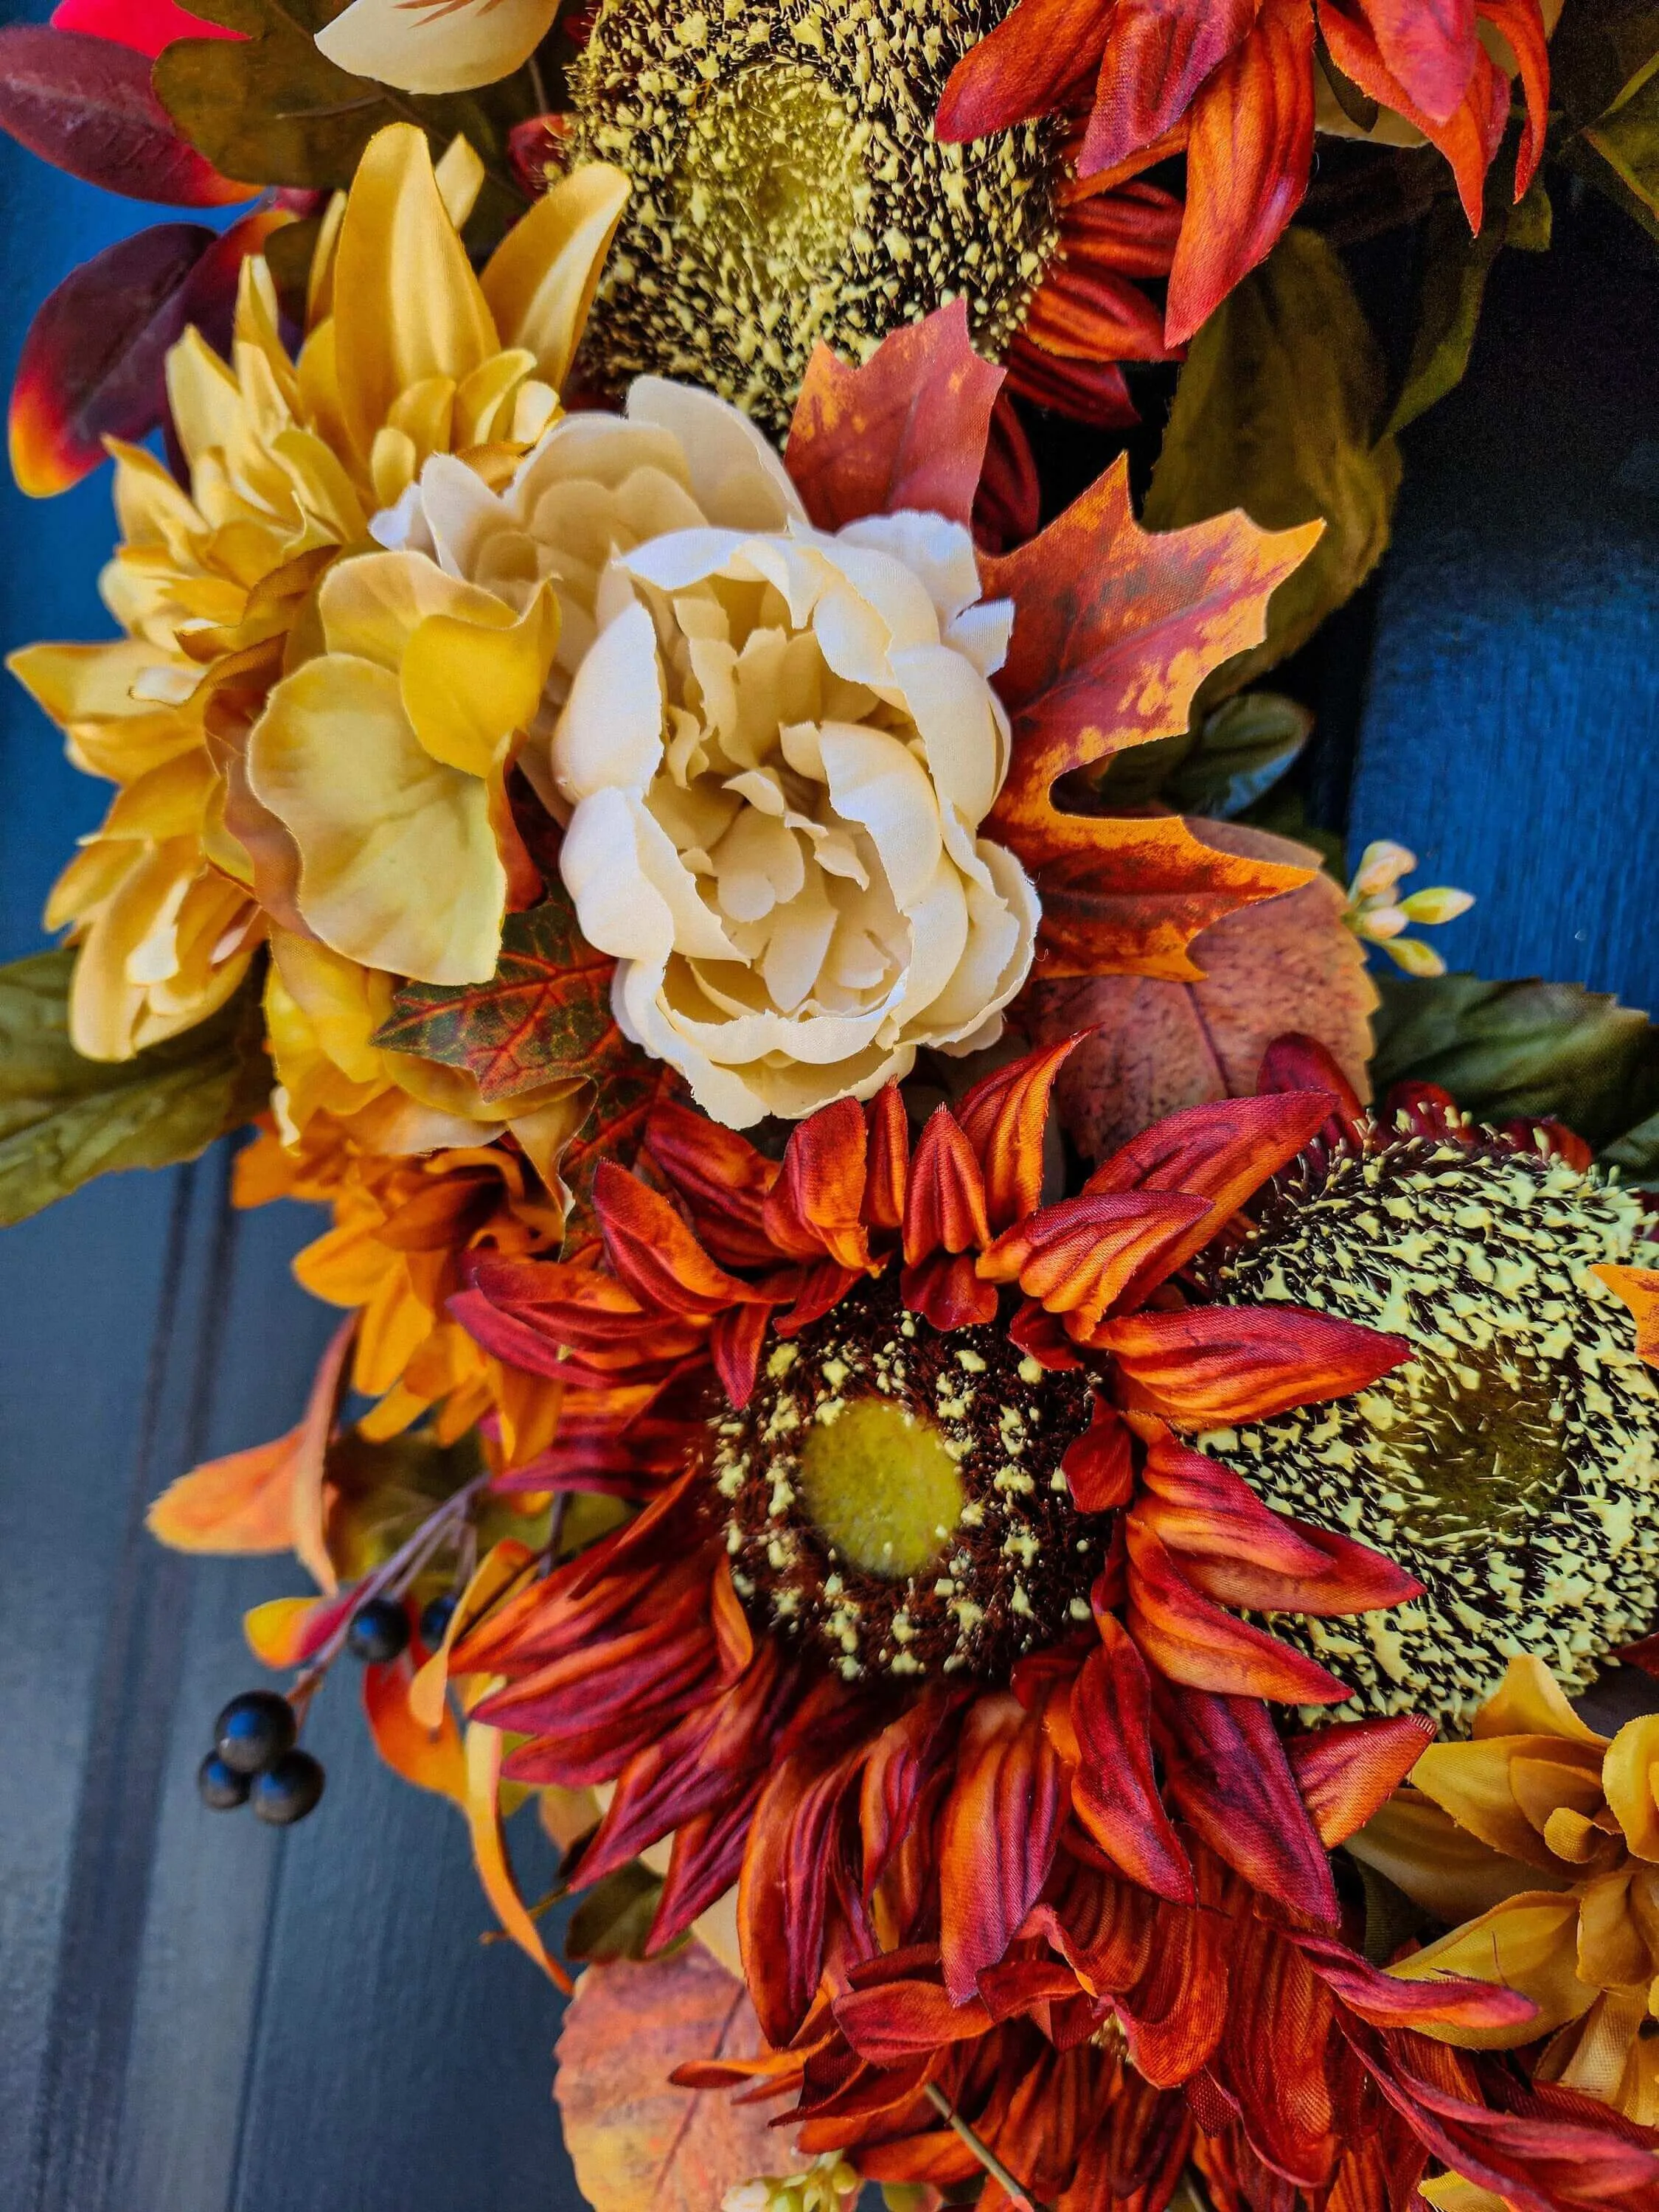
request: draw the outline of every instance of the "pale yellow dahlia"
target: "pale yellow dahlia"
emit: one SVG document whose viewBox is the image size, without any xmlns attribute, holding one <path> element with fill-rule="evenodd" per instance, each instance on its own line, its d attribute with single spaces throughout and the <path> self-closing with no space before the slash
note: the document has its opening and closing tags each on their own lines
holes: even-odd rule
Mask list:
<svg viewBox="0 0 1659 2212">
<path fill-rule="evenodd" d="M 465 1081 L 369 1053 L 377 990 L 335 962 L 297 909 L 294 845 L 248 787 L 246 743 L 273 682 L 318 651 L 317 586 L 341 551 L 369 544 L 369 517 L 399 497 L 433 453 L 463 454 L 471 466 L 504 471 L 559 413 L 559 393 L 628 185 L 616 171 L 590 167 L 532 208 L 476 277 L 459 236 L 483 172 L 460 141 L 434 172 L 422 132 L 397 125 L 370 143 L 352 186 L 328 211 L 311 279 L 307 334 L 296 361 L 281 343 L 274 284 L 263 257 L 244 263 L 229 363 L 189 331 L 167 362 L 171 410 L 191 477 L 187 492 L 144 452 L 117 448 L 115 497 L 125 541 L 103 579 L 104 597 L 127 635 L 108 645 L 39 645 L 15 656 L 10 665 L 67 735 L 71 759 L 120 786 L 114 806 L 56 886 L 47 922 L 70 927 L 80 946 L 70 1011 L 73 1041 L 89 1057 L 119 1060 L 200 1021 L 236 988 L 261 938 L 276 939 L 270 1023 L 279 1066 L 291 1090 L 330 1091 L 360 1106 L 392 1085 L 442 1086 L 441 1106 L 419 1100 L 406 1140 L 476 1141 L 481 1107 Z"/>
<path fill-rule="evenodd" d="M 308 926 L 348 961 L 443 983 L 488 978 L 498 953 L 506 877 L 490 825 L 503 762 L 515 759 L 564 829 L 560 865 L 585 937 L 619 961 L 612 1005 L 625 1034 L 683 1073 L 706 1109 L 732 1126 L 812 1109 L 907 1074 L 923 1044 L 963 1052 L 992 1040 L 1030 963 L 1038 909 L 1031 885 L 1012 854 L 977 836 L 1008 767 L 1009 723 L 988 680 L 1006 651 L 1012 608 L 982 601 L 969 532 L 935 515 L 874 517 L 830 534 L 813 529 L 775 453 L 733 407 L 689 387 L 641 379 L 622 419 L 587 413 L 560 421 L 500 492 L 456 460 L 435 456 L 404 501 L 374 526 L 390 550 L 337 567 L 319 597 L 327 652 L 280 684 L 249 745 L 249 778 L 300 851 L 299 907 Z M 418 908 L 406 895 L 412 877 L 428 887 Z"/>
</svg>

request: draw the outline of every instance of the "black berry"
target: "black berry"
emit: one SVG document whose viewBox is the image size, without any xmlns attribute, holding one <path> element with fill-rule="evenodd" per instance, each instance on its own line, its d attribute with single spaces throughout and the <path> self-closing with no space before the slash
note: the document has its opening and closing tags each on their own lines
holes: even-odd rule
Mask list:
<svg viewBox="0 0 1659 2212">
<path fill-rule="evenodd" d="M 406 1647 L 409 1640 L 409 1626 L 406 1611 L 400 1602 L 387 1597 L 376 1597 L 364 1603 L 353 1616 L 348 1636 L 349 1648 L 356 1657 L 366 1662 L 384 1663 L 396 1658 Z"/>
<path fill-rule="evenodd" d="M 214 1729 L 217 1757 L 235 1773 L 247 1777 L 269 1769 L 293 1747 L 298 1729 L 294 1711 L 285 1698 L 270 1691 L 252 1691 L 233 1698 L 220 1713 Z"/>
<path fill-rule="evenodd" d="M 287 1753 L 270 1771 L 260 1774 L 252 1782 L 250 1796 L 254 1815 L 269 1825 L 289 1826 L 304 1819 L 313 1811 L 323 1795 L 325 1776 L 322 1765 L 308 1753 L 296 1748 Z"/>
<path fill-rule="evenodd" d="M 229 1765 L 217 1752 L 209 1752 L 198 1770 L 198 1791 L 205 1807 L 216 1811 L 228 1811 L 241 1806 L 247 1799 L 251 1787 L 249 1776 Z"/>
<path fill-rule="evenodd" d="M 454 1592 L 446 1592 L 431 1599 L 423 1608 L 419 1620 L 419 1634 L 422 1643 L 430 1650 L 435 1650 L 442 1642 L 456 1610 L 458 1601 Z"/>
</svg>

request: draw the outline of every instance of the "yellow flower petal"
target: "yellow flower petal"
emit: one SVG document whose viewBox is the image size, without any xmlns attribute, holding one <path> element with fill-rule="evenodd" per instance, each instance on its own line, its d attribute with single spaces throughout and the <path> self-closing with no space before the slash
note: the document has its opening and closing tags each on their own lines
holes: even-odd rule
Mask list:
<svg viewBox="0 0 1659 2212">
<path fill-rule="evenodd" d="M 434 615 L 445 615 L 482 628 L 509 629 L 515 619 L 512 607 L 487 591 L 446 574 L 435 562 L 422 556 L 398 552 L 370 553 L 337 563 L 324 580 L 318 603 L 329 650 L 371 660 L 393 673 L 401 667 L 407 647 L 422 623 Z"/>
<path fill-rule="evenodd" d="M 495 82 L 522 67 L 553 24 L 560 0 L 461 0 L 460 5 L 410 7 L 405 0 L 353 0 L 353 4 L 315 34 L 318 48 L 341 69 L 411 92 L 432 94 L 460 91 Z"/>
<path fill-rule="evenodd" d="M 606 163 L 588 163 L 562 180 L 518 222 L 501 242 L 483 271 L 482 287 L 505 346 L 527 348 L 536 357 L 538 374 L 547 384 L 562 388 L 581 335 L 607 252 L 626 204 L 631 185 L 624 171 Z"/>
<path fill-rule="evenodd" d="M 1605 1748 L 1607 1739 L 1596 1734 L 1580 1718 L 1540 1658 L 1528 1655 L 1511 1657 L 1503 1683 L 1474 1717 L 1472 1731 L 1476 1739 L 1522 1735 L 1557 1735 L 1570 1741 Z"/>
<path fill-rule="evenodd" d="M 1632 1868 L 1627 1863 L 1612 1871 L 1594 1877 L 1581 1886 L 1577 1971 L 1583 1981 L 1600 1988 L 1642 1984 L 1644 2007 L 1654 1966 L 1646 1941 L 1631 1907 Z"/>
<path fill-rule="evenodd" d="M 1498 1851 L 1548 1871 L 1554 1863 L 1538 1831 L 1515 1797 L 1510 1775 L 1511 1758 L 1547 1759 L 1564 1747 L 1551 1737 L 1516 1736 L 1428 1746 L 1412 1771 L 1411 1783 L 1437 1802 L 1462 1826 Z"/>
<path fill-rule="evenodd" d="M 1346 1844 L 1352 1855 L 1382 1873 L 1413 1900 L 1442 1921 L 1455 1923 L 1477 1916 L 1519 1892 L 1540 1887 L 1540 1871 L 1498 1853 L 1455 1825 L 1440 1808 L 1407 1787 L 1395 1794 Z M 1554 1878 L 1564 1887 L 1568 1877 L 1563 1869 Z"/>
<path fill-rule="evenodd" d="M 507 885 L 489 819 L 485 783 L 439 763 L 422 748 L 402 709 L 398 679 L 390 671 L 356 656 L 332 653 L 303 665 L 277 685 L 249 741 L 248 772 L 254 795 L 286 824 L 301 855 L 299 908 L 315 933 L 347 957 L 403 975 L 448 984 L 488 980 L 497 960 Z"/>
<path fill-rule="evenodd" d="M 400 672 L 404 709 L 420 742 L 432 758 L 477 778 L 488 778 L 502 741 L 531 722 L 539 705 L 559 634 L 558 605 L 551 588 L 544 586 L 520 620 L 509 628 L 484 627 L 455 616 L 437 613 L 422 621 L 409 641 Z"/>
<path fill-rule="evenodd" d="M 1419 2194 L 1437 2212 L 1512 2212 L 1506 2200 L 1455 2173 L 1448 2172 L 1419 2184 Z"/>
<path fill-rule="evenodd" d="M 1604 1759 L 1602 1777 L 1608 1807 L 1620 1825 L 1632 1853 L 1643 1860 L 1659 1863 L 1659 1803 L 1656 1803 L 1656 1790 L 1659 1786 L 1659 1714 L 1644 1714 L 1626 1723 L 1615 1735 Z"/>
<path fill-rule="evenodd" d="M 1597 1991 L 1579 1980 L 1577 1972 L 1577 1897 L 1528 1891 L 1511 1899 L 1387 1970 L 1397 1978 L 1418 1981 L 1453 1974 L 1518 1990 L 1540 2008 L 1536 2019 L 1487 2030 L 1458 2029 L 1455 2040 L 1469 2048 L 1516 2048 L 1580 2015 L 1594 2002 Z"/>
<path fill-rule="evenodd" d="M 334 283 L 335 363 L 344 421 L 358 452 L 366 458 L 401 392 L 429 376 L 460 379 L 499 349 L 494 321 L 438 189 L 425 134 L 413 125 L 395 124 L 378 132 L 364 151 L 349 192 L 337 248 Z"/>
</svg>

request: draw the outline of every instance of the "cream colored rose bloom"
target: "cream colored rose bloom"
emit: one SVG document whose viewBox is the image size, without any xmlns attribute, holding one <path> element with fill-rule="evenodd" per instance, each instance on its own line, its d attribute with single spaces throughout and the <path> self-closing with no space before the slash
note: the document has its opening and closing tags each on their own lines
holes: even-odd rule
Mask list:
<svg viewBox="0 0 1659 2212">
<path fill-rule="evenodd" d="M 634 385 L 624 418 L 585 414 L 557 423 L 499 496 L 460 462 L 440 456 L 375 530 L 383 544 L 434 557 L 447 573 L 525 609 L 546 581 L 559 600 L 560 633 L 542 709 L 519 761 L 566 830 L 561 866 L 585 935 L 618 960 L 614 1008 L 626 1034 L 682 1072 L 708 1112 L 738 1127 L 771 1113 L 793 1117 L 908 1073 L 922 1045 L 962 1053 L 993 1041 L 1030 963 L 1038 913 L 1033 888 L 1013 856 L 976 834 L 1007 772 L 1010 729 L 988 680 L 1006 651 L 1012 608 L 982 601 L 969 532 L 937 516 L 912 513 L 868 520 L 830 536 L 812 528 L 776 455 L 734 409 L 690 388 L 647 378 Z"/>
</svg>

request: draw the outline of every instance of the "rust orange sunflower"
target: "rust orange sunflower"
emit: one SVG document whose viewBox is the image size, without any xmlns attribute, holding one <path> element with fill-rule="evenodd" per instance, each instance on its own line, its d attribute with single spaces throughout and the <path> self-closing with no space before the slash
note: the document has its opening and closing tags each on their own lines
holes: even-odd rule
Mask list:
<svg viewBox="0 0 1659 2212">
<path fill-rule="evenodd" d="M 1401 1358 L 1401 1340 L 1298 1308 L 1188 1307 L 1172 1279 L 1255 1188 L 1292 1158 L 1333 1109 L 1324 1091 L 1228 1102 L 1171 1117 L 1108 1160 L 1076 1198 L 1042 1203 L 1043 1125 L 1068 1041 L 1006 1066 L 931 1117 L 912 1152 L 897 1090 L 829 1106 L 798 1126 L 780 1163 L 678 1106 L 653 1117 L 644 1176 L 602 1167 L 593 1187 L 604 1260 L 571 1264 L 481 1255 L 453 1310 L 487 1351 L 565 1386 L 559 1437 L 502 1485 L 620 1490 L 650 1501 L 632 1523 L 502 1607 L 455 1653 L 456 1667 L 505 1678 L 481 1715 L 528 1738 L 510 1762 L 518 1779 L 614 1789 L 577 1876 L 586 1883 L 672 1836 L 653 1944 L 667 1942 L 735 1882 L 744 1966 L 763 2029 L 775 2046 L 798 2033 L 820 1985 L 926 1929 L 937 1938 L 950 1997 L 967 2001 L 1042 1896 L 1065 1832 L 1150 1893 L 1190 1905 L 1195 1888 L 1188 1835 L 1309 1924 L 1334 1925 L 1338 1908 L 1324 1844 L 1263 1698 L 1324 1705 L 1347 1695 L 1334 1676 L 1235 1611 L 1330 1614 L 1394 1605 L 1419 1585 L 1368 1547 L 1267 1511 L 1238 1476 L 1188 1446 L 1177 1432 L 1251 1421 L 1372 1382 Z M 1415 1756 L 1419 1724 L 1376 1723 L 1386 1758 Z"/>
</svg>

